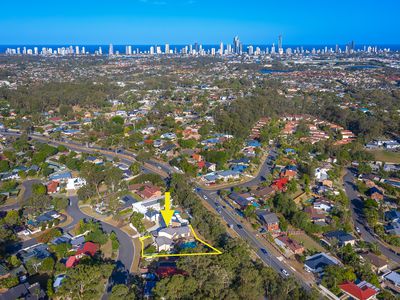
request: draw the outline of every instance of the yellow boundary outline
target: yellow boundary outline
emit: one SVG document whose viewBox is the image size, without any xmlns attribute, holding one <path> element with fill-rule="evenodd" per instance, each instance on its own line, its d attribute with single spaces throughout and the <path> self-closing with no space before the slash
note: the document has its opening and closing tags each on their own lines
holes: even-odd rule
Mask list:
<svg viewBox="0 0 400 300">
<path fill-rule="evenodd" d="M 156 254 L 158 253 L 150 254 L 144 254 L 144 240 L 145 240 L 152 237 L 151 236 L 147 236 L 141 237 L 139 239 L 141 243 L 142 247 L 141 252 L 142 257 L 147 258 L 168 257 L 172 257 L 191 256 L 212 255 L 218 255 L 222 254 L 222 252 L 199 238 L 195 232 L 192 226 L 190 224 L 188 225 L 195 239 L 196 240 L 207 246 L 213 250 L 214 250 L 214 252 L 210 252 L 192 253 L 172 254 Z"/>
</svg>

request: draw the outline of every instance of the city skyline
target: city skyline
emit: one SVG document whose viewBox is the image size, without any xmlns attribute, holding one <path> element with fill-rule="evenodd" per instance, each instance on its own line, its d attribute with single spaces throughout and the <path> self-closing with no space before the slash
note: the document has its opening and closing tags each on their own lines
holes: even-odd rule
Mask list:
<svg viewBox="0 0 400 300">
<path fill-rule="evenodd" d="M 66 5 L 52 1 L 45 0 L 38 3 L 24 1 L 16 3 L 5 2 L 0 13 L 0 26 L 8 29 L 0 31 L 0 44 L 110 44 L 129 44 L 131 40 L 138 45 L 171 43 L 176 45 L 198 42 L 205 44 L 230 43 L 232 36 L 239 35 L 245 44 L 268 44 L 272 41 L 277 43 L 277 37 L 282 34 L 285 44 L 340 44 L 352 40 L 357 40 L 359 44 L 400 44 L 400 38 L 396 22 L 396 13 L 400 7 L 400 4 L 385 0 L 380 2 L 380 9 L 376 11 L 376 4 L 369 0 L 363 2 L 363 6 L 343 1 L 336 2 L 334 7 L 314 1 L 303 3 L 296 1 L 287 1 L 283 3 L 256 1 L 246 5 L 240 4 L 236 1 L 222 1 L 215 3 L 207 0 L 203 1 L 184 0 L 172 1 L 140 0 L 122 1 L 117 6 L 105 1 L 88 1 L 79 4 L 79 9 L 71 5 Z"/>
</svg>

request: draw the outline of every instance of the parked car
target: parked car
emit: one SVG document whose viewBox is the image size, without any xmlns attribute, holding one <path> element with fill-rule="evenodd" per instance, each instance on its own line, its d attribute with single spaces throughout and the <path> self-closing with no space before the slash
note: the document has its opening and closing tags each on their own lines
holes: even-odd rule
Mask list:
<svg viewBox="0 0 400 300">
<path fill-rule="evenodd" d="M 281 272 L 284 276 L 288 277 L 289 275 L 290 274 L 286 271 L 288 270 L 282 269 L 281 268 Z"/>
<path fill-rule="evenodd" d="M 262 248 L 260 248 L 261 252 L 265 255 L 268 255 L 268 253 L 266 249 Z"/>
</svg>

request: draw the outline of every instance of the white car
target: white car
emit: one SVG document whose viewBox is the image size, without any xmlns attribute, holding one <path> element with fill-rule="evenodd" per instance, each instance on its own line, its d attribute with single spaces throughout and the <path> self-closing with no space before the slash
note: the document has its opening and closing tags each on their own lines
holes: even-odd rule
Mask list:
<svg viewBox="0 0 400 300">
<path fill-rule="evenodd" d="M 207 196 L 205 195 L 202 197 L 206 200 L 208 200 Z"/>
<path fill-rule="evenodd" d="M 289 275 L 289 274 L 285 269 L 281 269 L 281 273 L 285 276 L 288 277 Z"/>
</svg>

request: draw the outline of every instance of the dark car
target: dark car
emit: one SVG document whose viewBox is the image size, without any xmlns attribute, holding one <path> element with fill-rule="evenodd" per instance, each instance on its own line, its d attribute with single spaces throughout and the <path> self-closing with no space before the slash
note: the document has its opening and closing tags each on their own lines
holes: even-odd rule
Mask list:
<svg viewBox="0 0 400 300">
<path fill-rule="evenodd" d="M 268 253 L 266 249 L 262 248 L 260 248 L 260 250 L 264 255 L 268 255 Z"/>
<path fill-rule="evenodd" d="M 237 224 L 237 226 L 239 229 L 243 229 L 243 226 L 241 224 Z"/>
</svg>

